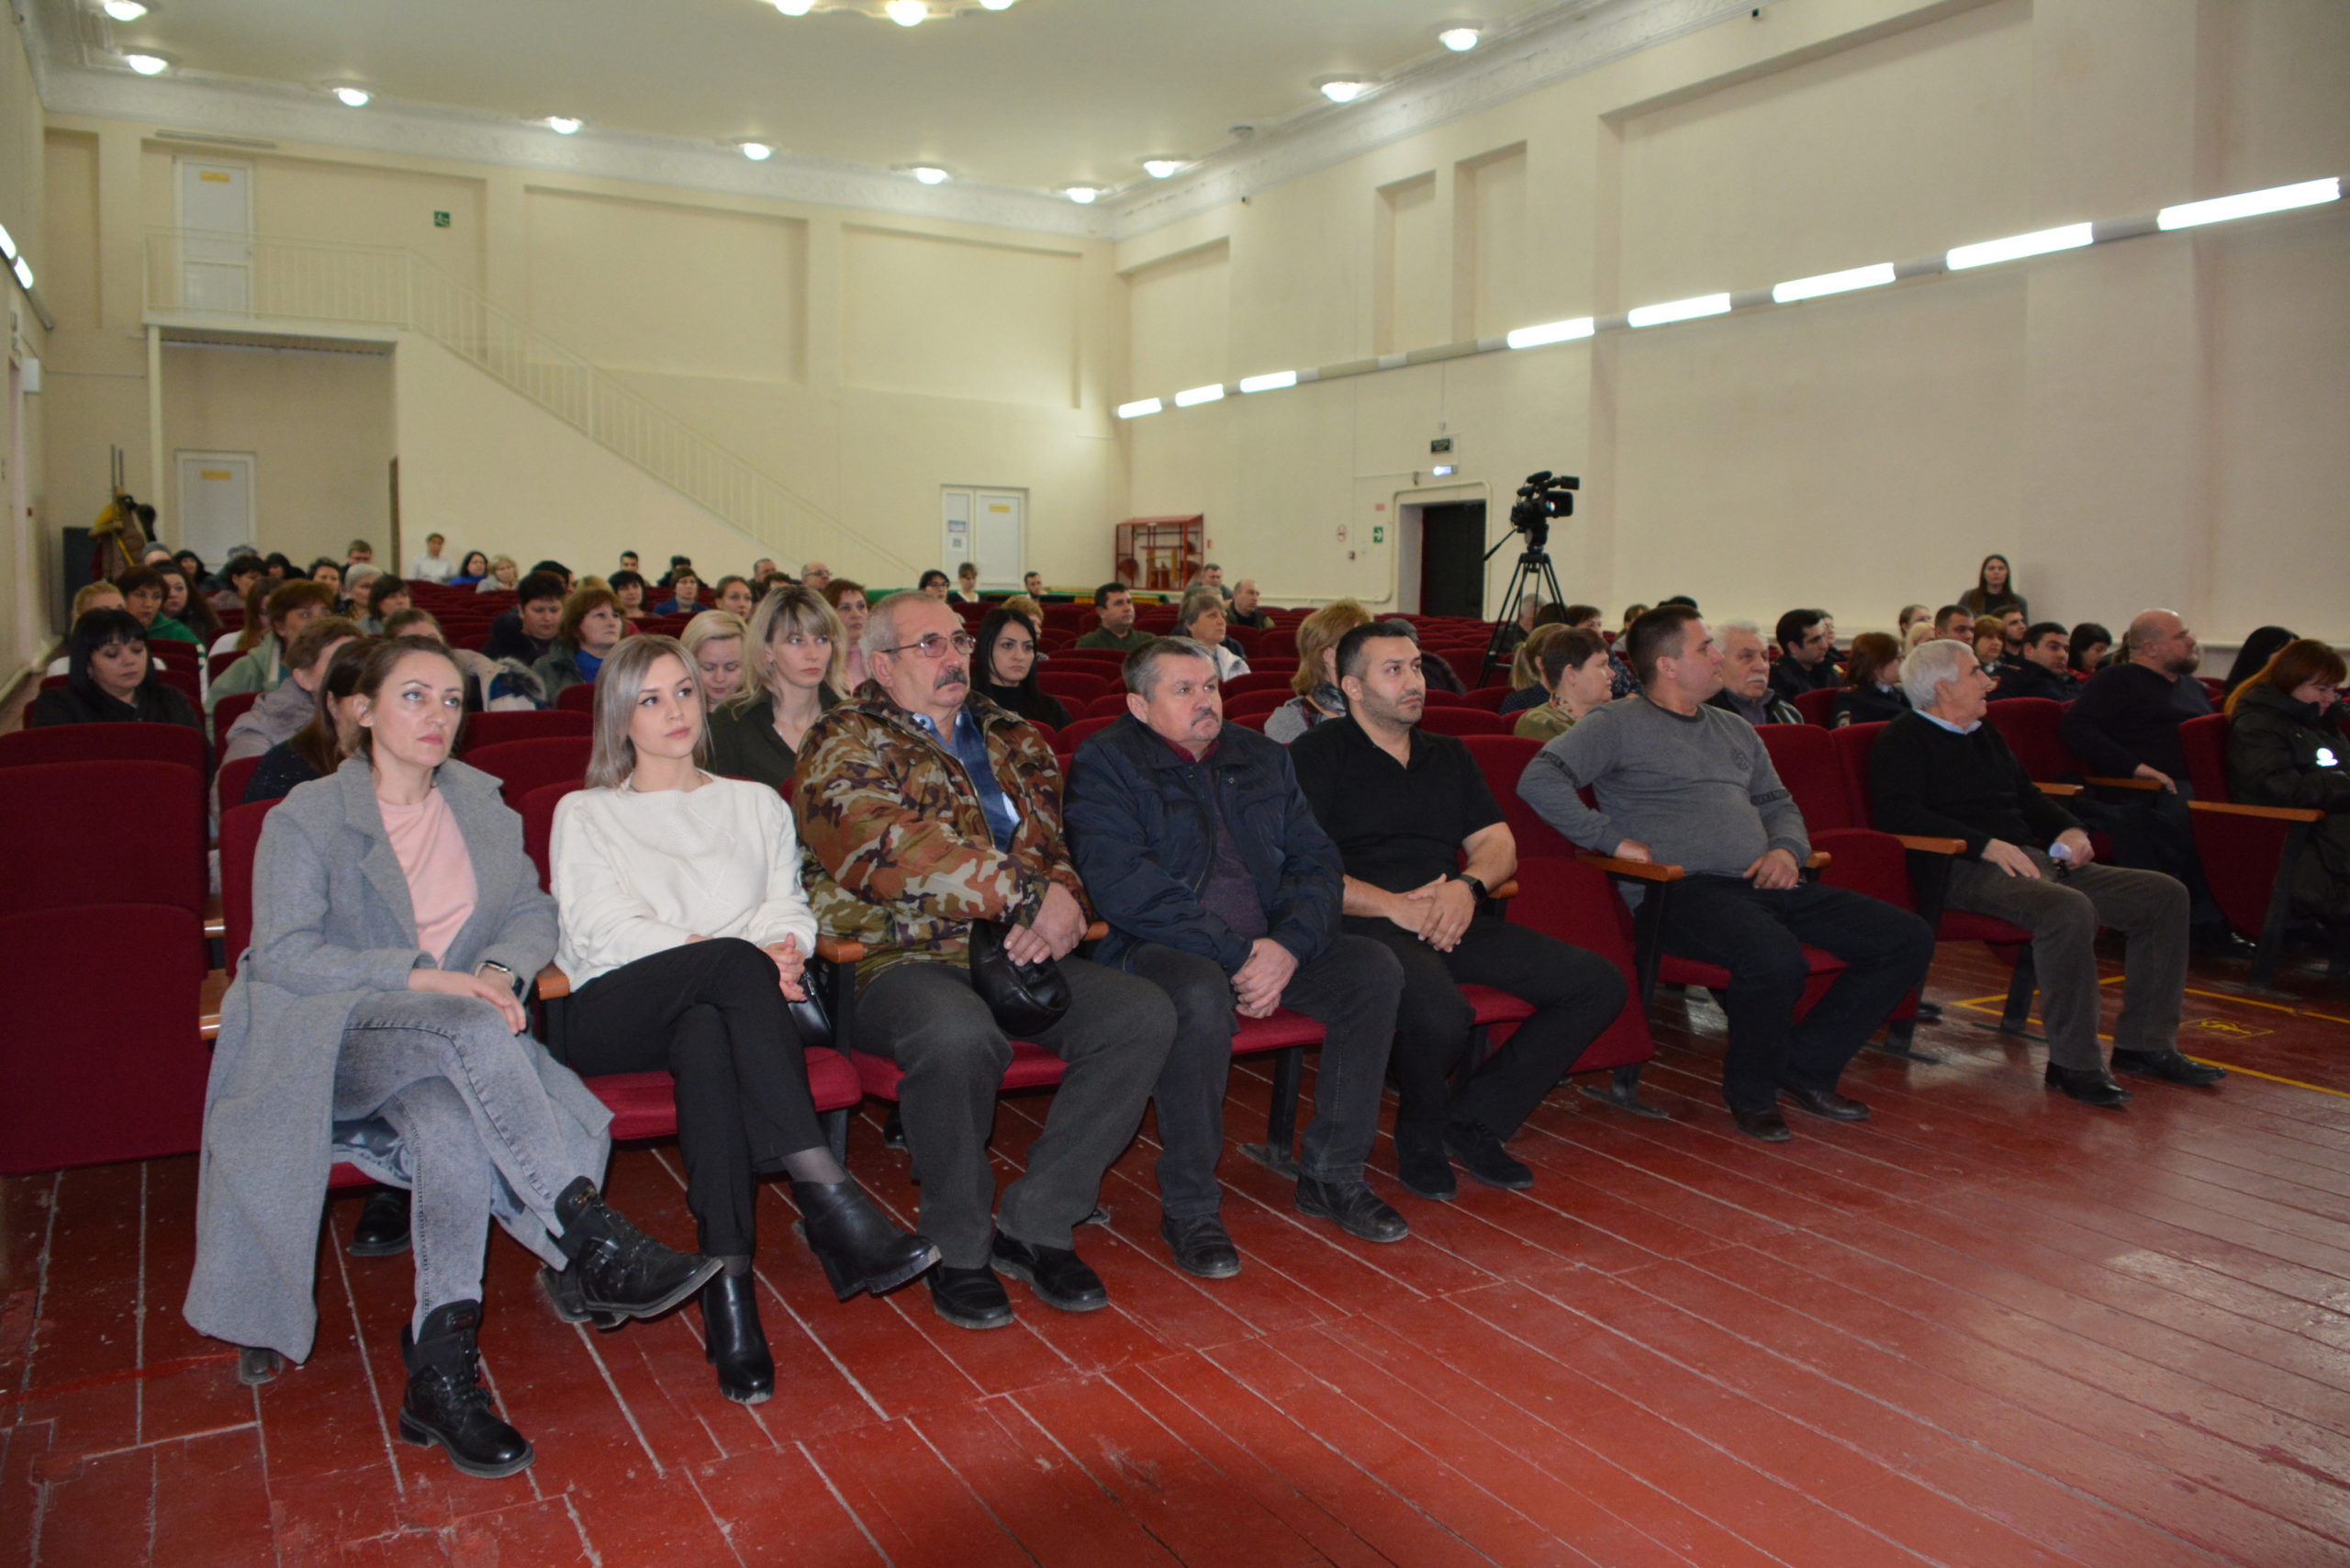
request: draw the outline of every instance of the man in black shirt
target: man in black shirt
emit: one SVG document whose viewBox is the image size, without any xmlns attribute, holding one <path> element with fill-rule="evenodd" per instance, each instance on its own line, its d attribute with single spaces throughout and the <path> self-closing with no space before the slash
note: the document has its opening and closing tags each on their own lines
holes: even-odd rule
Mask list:
<svg viewBox="0 0 2350 1568">
<path fill-rule="evenodd" d="M 1903 665 L 1903 682 L 1916 711 L 1892 722 L 1870 756 L 1874 825 L 1891 833 L 1961 838 L 1967 849 L 1951 868 L 1948 905 L 2030 928 L 2051 1049 L 2045 1081 L 2078 1101 L 2108 1108 L 2123 1109 L 2130 1095 L 2109 1077 L 2098 1036 L 2100 986 L 2094 942 L 2100 924 L 2123 931 L 2128 941 L 2122 1011 L 2114 1029 L 2113 1067 L 2186 1084 L 2209 1085 L 2227 1076 L 2223 1070 L 2190 1061 L 2176 1048 L 2187 968 L 2188 897 L 2183 884 L 2161 873 L 2095 865 L 2089 838 L 2074 818 L 2035 787 L 1999 734 L 1983 722 L 1991 682 L 1965 644 L 1933 640 L 1909 654 Z"/>
<path fill-rule="evenodd" d="M 1395 1136 L 1400 1180 L 1420 1196 L 1448 1200 L 1457 1192 L 1451 1160 L 1492 1186 L 1530 1187 L 1533 1173 L 1502 1147 L 1621 1010 L 1628 989 L 1615 966 L 1595 955 L 1480 912 L 1490 891 L 1516 870 L 1515 840 L 1475 762 L 1459 740 L 1419 731 L 1427 689 L 1417 645 L 1404 624 L 1374 622 L 1347 633 L 1336 659 L 1349 713 L 1309 731 L 1290 747 L 1300 786 L 1344 862 L 1344 929 L 1384 944 L 1402 963 L 1405 981 L 1389 1066 L 1400 1090 Z M 1487 984 L 1532 1004 L 1538 1012 L 1455 1092 L 1448 1093 L 1446 1078 L 1470 1049 L 1474 1015 L 1460 984 Z"/>
<path fill-rule="evenodd" d="M 1838 688 L 1842 682 L 1834 659 L 1830 622 L 1824 611 L 1815 609 L 1797 609 L 1785 612 L 1776 622 L 1774 635 L 1782 655 L 1770 667 L 1769 683 L 1772 691 L 1790 703 L 1804 692 Z"/>
<path fill-rule="evenodd" d="M 2030 625 L 2025 631 L 2020 661 L 2009 667 L 2004 659 L 1993 701 L 2029 697 L 2070 702 L 2080 694 L 2081 682 L 2069 666 L 2069 633 L 2063 623 L 2048 622 Z"/>
<path fill-rule="evenodd" d="M 560 577 L 533 571 L 518 585 L 516 607 L 493 620 L 483 653 L 493 660 L 514 660 L 528 666 L 545 656 L 552 650 L 560 627 L 565 590 Z"/>
</svg>

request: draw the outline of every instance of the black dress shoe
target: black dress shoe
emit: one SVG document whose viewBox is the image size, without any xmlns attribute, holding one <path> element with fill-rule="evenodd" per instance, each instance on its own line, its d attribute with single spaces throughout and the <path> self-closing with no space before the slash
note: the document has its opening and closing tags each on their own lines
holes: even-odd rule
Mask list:
<svg viewBox="0 0 2350 1568">
<path fill-rule="evenodd" d="M 1184 1221 L 1163 1217 L 1160 1230 L 1179 1267 L 1193 1275 L 1210 1280 L 1235 1277 L 1241 1270 L 1240 1258 L 1225 1226 L 1214 1215 Z"/>
<path fill-rule="evenodd" d="M 933 1298 L 934 1307 L 942 1317 L 957 1327 L 979 1331 L 1009 1326 L 1013 1320 L 1013 1311 L 1008 1295 L 993 1270 L 984 1265 L 974 1268 L 959 1268 L 941 1262 L 923 1276 Z"/>
<path fill-rule="evenodd" d="M 403 1188 L 377 1185 L 367 1196 L 347 1250 L 352 1257 L 374 1258 L 394 1256 L 408 1250 L 410 1245 L 410 1193 Z"/>
<path fill-rule="evenodd" d="M 1534 1174 L 1530 1168 L 1507 1154 L 1501 1139 L 1478 1122 L 1449 1122 L 1445 1129 L 1443 1144 L 1450 1158 L 1474 1179 L 1489 1186 L 1510 1190 L 1525 1190 L 1534 1186 Z"/>
<path fill-rule="evenodd" d="M 1788 1088 L 1781 1091 L 1782 1099 L 1812 1114 L 1831 1120 L 1855 1122 L 1867 1120 L 1871 1113 L 1865 1104 L 1830 1090 Z"/>
<path fill-rule="evenodd" d="M 2184 1085 L 2200 1087 L 2215 1084 L 2229 1076 L 2225 1069 L 2192 1061 L 2175 1049 L 2161 1054 L 2117 1049 L 2111 1053 L 2111 1065 L 2117 1070 L 2152 1077 Z"/>
<path fill-rule="evenodd" d="M 1301 1175 L 1297 1184 L 1294 1203 L 1299 1211 L 1312 1216 L 1329 1219 L 1349 1234 L 1372 1242 L 1387 1243 L 1401 1240 L 1409 1233 L 1406 1220 L 1363 1182 L 1329 1182 Z M 1451 1196 L 1449 1164 L 1444 1170 L 1448 1179 L 1445 1196 Z"/>
<path fill-rule="evenodd" d="M 2048 1086 L 2061 1090 L 2067 1096 L 2087 1104 L 2102 1108 L 2126 1109 L 2132 1094 L 2100 1070 L 2068 1069 L 2052 1063 L 2045 1069 L 2044 1081 Z"/>
<path fill-rule="evenodd" d="M 557 1241 L 577 1276 L 579 1303 L 604 1327 L 614 1327 L 623 1319 L 654 1317 L 675 1308 L 722 1270 L 722 1260 L 700 1254 L 679 1253 L 646 1236 L 606 1204 L 594 1183 L 581 1176 L 556 1198 L 555 1217 L 564 1229 Z"/>
<path fill-rule="evenodd" d="M 2221 923 L 2194 928 L 2190 933 L 2190 945 L 2193 951 L 2200 956 L 2248 959 L 2256 953 L 2256 945 L 2242 936 L 2230 925 Z"/>
<path fill-rule="evenodd" d="M 1440 1135 L 1429 1137 L 1397 1138 L 1396 1147 L 1398 1178 L 1404 1188 L 1418 1196 L 1434 1201 L 1451 1201 L 1457 1194 L 1457 1182 Z"/>
<path fill-rule="evenodd" d="M 1941 1004 L 1922 1000 L 1917 1003 L 1915 1014 L 1916 1020 L 1919 1022 L 1938 1022 L 1943 1015 L 1943 1010 Z"/>
<path fill-rule="evenodd" d="M 904 1283 L 939 1261 L 940 1252 L 924 1237 L 904 1231 L 887 1218 L 850 1177 L 834 1184 L 792 1181 L 793 1198 L 802 1211 L 802 1236 L 822 1266 L 838 1300 L 845 1300 L 864 1290 L 878 1295 Z"/>
<path fill-rule="evenodd" d="M 1776 1108 L 1751 1111 L 1731 1107 L 1731 1114 L 1737 1129 L 1749 1136 L 1766 1142 L 1788 1142 L 1792 1136 L 1782 1114 Z"/>
<path fill-rule="evenodd" d="M 992 1261 L 997 1271 L 1024 1281 L 1046 1305 L 1072 1314 L 1098 1310 L 1107 1305 L 1107 1290 L 1098 1274 L 1080 1259 L 1074 1249 L 1036 1246 L 997 1233 L 992 1245 Z"/>
<path fill-rule="evenodd" d="M 529 1441 L 498 1416 L 480 1378 L 477 1334 L 482 1306 L 476 1301 L 446 1304 L 428 1315 L 420 1337 L 403 1326 L 400 1347 L 409 1373 L 397 1427 L 402 1440 L 420 1447 L 442 1446 L 459 1472 L 488 1479 L 511 1475 L 532 1464 L 535 1453 Z"/>
<path fill-rule="evenodd" d="M 722 1271 L 702 1287 L 699 1303 L 705 1328 L 705 1356 L 716 1371 L 720 1390 L 725 1399 L 747 1405 L 762 1404 L 773 1395 L 776 1369 L 757 1310 L 755 1278 L 746 1271 L 738 1274 Z"/>
</svg>

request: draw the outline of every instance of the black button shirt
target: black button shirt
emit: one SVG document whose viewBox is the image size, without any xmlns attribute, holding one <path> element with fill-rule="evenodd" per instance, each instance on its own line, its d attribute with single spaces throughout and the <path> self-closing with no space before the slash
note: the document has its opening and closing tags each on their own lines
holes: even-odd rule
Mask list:
<svg viewBox="0 0 2350 1568">
<path fill-rule="evenodd" d="M 1464 840 L 1505 818 L 1474 760 L 1458 738 L 1412 731 L 1409 766 L 1399 764 L 1350 717 L 1316 725 L 1291 745 L 1292 762 L 1308 803 L 1339 850 L 1346 875 L 1389 891 L 1405 892 L 1458 871 Z"/>
</svg>

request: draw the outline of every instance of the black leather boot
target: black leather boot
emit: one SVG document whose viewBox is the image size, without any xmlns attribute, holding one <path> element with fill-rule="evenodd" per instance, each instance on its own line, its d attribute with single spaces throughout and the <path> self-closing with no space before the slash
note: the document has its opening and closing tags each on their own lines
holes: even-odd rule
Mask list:
<svg viewBox="0 0 2350 1568">
<path fill-rule="evenodd" d="M 942 1255 L 924 1237 L 902 1231 L 881 1214 L 851 1177 L 837 1182 L 821 1183 L 792 1180 L 792 1193 L 803 1215 L 802 1235 L 823 1268 L 838 1299 L 845 1300 L 863 1290 L 878 1295 L 918 1276 L 937 1262 Z"/>
<path fill-rule="evenodd" d="M 403 1327 L 401 1348 L 409 1376 L 398 1422 L 399 1436 L 409 1444 L 428 1448 L 438 1442 L 461 1473 L 483 1478 L 506 1477 L 530 1466 L 535 1456 L 531 1443 L 498 1415 L 480 1379 L 477 1335 L 482 1307 L 477 1301 L 461 1301 L 440 1306 L 427 1316 L 420 1338 Z"/>
<path fill-rule="evenodd" d="M 601 1327 L 616 1327 L 620 1319 L 655 1317 L 677 1306 L 722 1270 L 722 1260 L 697 1253 L 679 1253 L 649 1238 L 605 1203 L 594 1183 L 582 1176 L 556 1199 L 556 1217 L 563 1228 L 558 1243 L 577 1278 L 579 1304 Z"/>
<path fill-rule="evenodd" d="M 347 1250 L 352 1256 L 363 1258 L 389 1257 L 407 1251 L 410 1245 L 410 1192 L 394 1186 L 378 1186 L 371 1190 L 365 1201 Z"/>
<path fill-rule="evenodd" d="M 756 1308 L 756 1281 L 746 1269 L 739 1274 L 722 1271 L 702 1287 L 699 1303 L 705 1328 L 705 1356 L 717 1371 L 720 1392 L 729 1400 L 748 1405 L 761 1404 L 772 1396 L 775 1382 L 774 1362 Z"/>
</svg>

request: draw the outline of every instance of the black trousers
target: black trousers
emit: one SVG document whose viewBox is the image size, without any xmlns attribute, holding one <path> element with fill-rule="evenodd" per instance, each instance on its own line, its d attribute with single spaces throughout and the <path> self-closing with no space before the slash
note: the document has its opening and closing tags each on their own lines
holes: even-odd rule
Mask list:
<svg viewBox="0 0 2350 1568">
<path fill-rule="evenodd" d="M 1400 1095 L 1394 1135 L 1399 1144 L 1438 1139 L 1447 1119 L 1474 1120 L 1503 1140 L 1511 1137 L 1589 1046 L 1620 1014 L 1628 987 L 1616 966 L 1597 955 L 1496 917 L 1477 915 L 1451 952 L 1444 954 L 1382 917 L 1347 917 L 1344 929 L 1385 945 L 1402 965 L 1404 980 L 1389 1066 Z M 1459 988 L 1461 983 L 1485 984 L 1516 996 L 1538 1008 L 1500 1050 L 1492 1054 L 1456 1093 L 1448 1088 L 1448 1076 L 1463 1058 L 1474 1023 L 1473 1011 Z"/>
<path fill-rule="evenodd" d="M 778 1170 L 786 1157 L 826 1143 L 811 1096 L 802 1042 L 782 995 L 776 964 L 760 947 L 742 939 L 725 938 L 685 945 L 644 958 L 594 980 L 573 993 L 561 1056 L 582 1076 L 666 1070 L 673 1076 L 688 1202 L 699 1227 L 699 1249 L 711 1255 L 747 1256 L 755 1251 L 755 1174 Z"/>
</svg>

